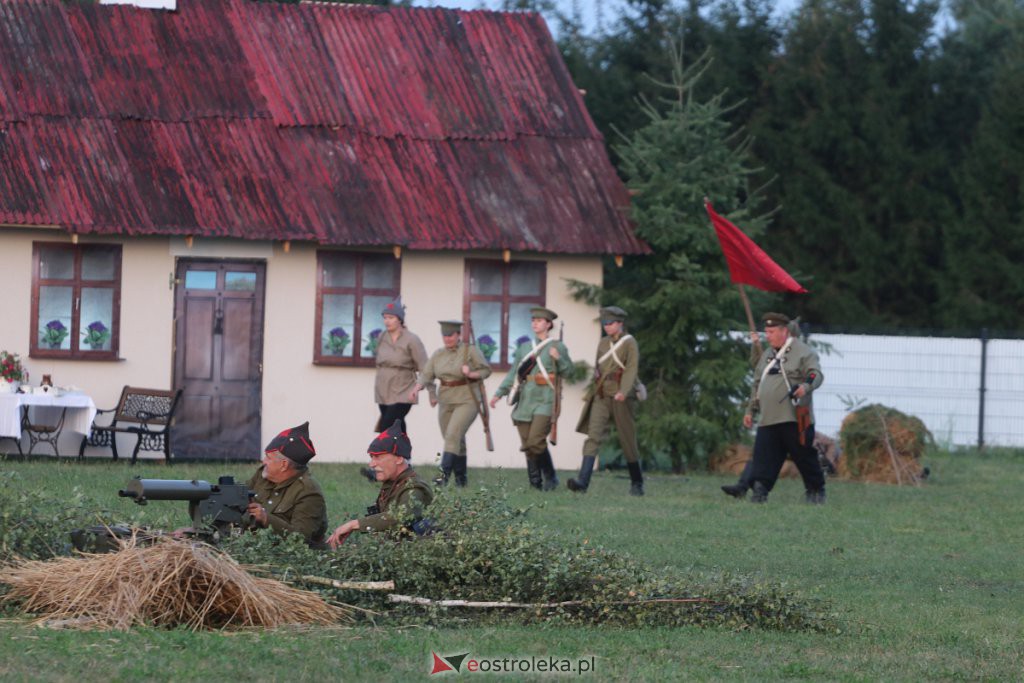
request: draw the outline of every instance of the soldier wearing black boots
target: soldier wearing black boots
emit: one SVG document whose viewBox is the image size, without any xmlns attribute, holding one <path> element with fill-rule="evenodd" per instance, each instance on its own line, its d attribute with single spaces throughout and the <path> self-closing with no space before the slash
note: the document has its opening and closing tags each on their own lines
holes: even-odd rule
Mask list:
<svg viewBox="0 0 1024 683">
<path fill-rule="evenodd" d="M 550 491 L 558 488 L 558 479 L 547 442 L 552 426 L 552 417 L 558 378 L 573 369 L 566 345 L 551 335 L 557 313 L 544 307 L 533 307 L 531 311 L 531 325 L 536 339 L 526 341 L 517 347 L 511 370 L 495 392 L 489 404 L 493 409 L 501 397 L 511 394 L 514 408 L 511 416 L 521 439 L 521 451 L 525 454 L 529 485 L 538 490 Z"/>
<path fill-rule="evenodd" d="M 811 504 L 825 503 L 825 480 L 814 442 L 814 424 L 812 392 L 822 385 L 823 378 L 817 354 L 808 346 L 790 333 L 788 316 L 776 313 L 769 313 L 764 316 L 764 328 L 769 348 L 761 357 L 755 369 L 752 397 L 743 421 L 745 428 L 751 428 L 757 416 L 758 422 L 750 474 L 742 476 L 736 492 L 722 488 L 730 495 L 743 495 L 739 488 L 749 481 L 752 503 L 766 502 L 787 456 L 792 458 L 803 479 L 806 491 L 805 500 Z"/>
<path fill-rule="evenodd" d="M 600 321 L 605 335 L 598 344 L 594 379 L 584 398 L 586 402 L 577 425 L 577 431 L 587 435 L 583 448 L 583 458 L 578 476 L 568 480 L 567 485 L 571 491 L 582 493 L 587 491 L 600 445 L 607 438 L 611 423 L 615 425 L 621 447 L 626 458 L 631 480 L 630 494 L 640 496 L 644 495 L 643 480 L 635 431 L 635 413 L 637 401 L 639 354 L 638 344 L 632 336 L 625 333 L 626 312 L 619 307 L 611 306 L 600 309 Z"/>
</svg>

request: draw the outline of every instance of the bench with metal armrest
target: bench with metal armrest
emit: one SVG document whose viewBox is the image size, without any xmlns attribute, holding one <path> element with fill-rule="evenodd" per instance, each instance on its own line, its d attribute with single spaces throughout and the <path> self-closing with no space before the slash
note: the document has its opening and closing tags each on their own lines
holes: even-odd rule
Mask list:
<svg viewBox="0 0 1024 683">
<path fill-rule="evenodd" d="M 170 463 L 172 457 L 170 428 L 182 391 L 149 389 L 125 386 L 116 408 L 98 410 L 90 432 L 82 441 L 78 458 L 83 459 L 86 446 L 111 448 L 114 461 L 118 459 L 117 434 L 131 434 L 137 436 L 130 463 L 135 464 L 140 450 L 163 451 L 166 463 Z M 111 415 L 109 424 L 99 424 L 100 418 L 107 415 Z"/>
</svg>

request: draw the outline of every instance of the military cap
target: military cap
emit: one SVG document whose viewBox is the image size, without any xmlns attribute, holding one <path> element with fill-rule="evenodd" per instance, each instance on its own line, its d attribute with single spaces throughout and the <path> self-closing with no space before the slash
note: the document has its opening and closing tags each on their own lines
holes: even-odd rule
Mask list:
<svg viewBox="0 0 1024 683">
<path fill-rule="evenodd" d="M 610 321 L 617 322 L 624 322 L 628 316 L 626 312 L 622 308 L 615 306 L 609 306 L 600 308 L 600 319 L 602 323 Z"/>
<path fill-rule="evenodd" d="M 460 331 L 464 321 L 458 320 L 441 320 L 439 323 L 441 327 L 441 331 L 442 335 L 447 336 L 457 333 Z"/>
<path fill-rule="evenodd" d="M 411 441 L 405 432 L 404 422 L 399 418 L 386 430 L 378 435 L 370 444 L 367 452 L 371 455 L 392 454 L 400 456 L 407 460 L 411 459 L 412 451 Z"/>
<path fill-rule="evenodd" d="M 270 441 L 264 451 L 268 453 L 279 452 L 287 458 L 298 465 L 304 465 L 317 454 L 310 439 L 308 428 L 310 423 L 306 422 L 299 426 L 284 430 Z"/>
<path fill-rule="evenodd" d="M 770 312 L 763 315 L 764 327 L 776 327 L 787 326 L 790 322 L 790 318 L 784 314 L 778 313 Z"/>
<path fill-rule="evenodd" d="M 405 308 L 401 301 L 401 297 L 400 295 L 392 301 L 386 304 L 381 311 L 382 315 L 393 315 L 399 318 L 403 323 L 405 318 Z"/>
<path fill-rule="evenodd" d="M 530 309 L 531 318 L 541 318 L 549 321 L 553 321 L 559 317 L 556 312 L 544 307 L 534 307 Z"/>
</svg>

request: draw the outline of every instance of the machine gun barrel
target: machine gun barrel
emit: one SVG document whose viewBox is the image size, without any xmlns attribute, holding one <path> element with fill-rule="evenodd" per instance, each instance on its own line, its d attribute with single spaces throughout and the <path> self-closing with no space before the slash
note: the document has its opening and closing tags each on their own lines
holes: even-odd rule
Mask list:
<svg viewBox="0 0 1024 683">
<path fill-rule="evenodd" d="M 118 491 L 118 496 L 131 498 L 138 504 L 143 505 L 150 500 L 173 500 L 198 501 L 207 499 L 214 491 L 214 486 L 207 481 L 197 480 L 180 480 L 146 479 L 136 477 L 128 482 L 126 488 Z"/>
</svg>

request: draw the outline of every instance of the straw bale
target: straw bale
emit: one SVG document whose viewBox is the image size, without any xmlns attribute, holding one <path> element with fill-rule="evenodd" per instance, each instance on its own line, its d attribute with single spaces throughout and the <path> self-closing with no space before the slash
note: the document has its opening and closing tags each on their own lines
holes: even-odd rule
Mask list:
<svg viewBox="0 0 1024 683">
<path fill-rule="evenodd" d="M 922 467 L 921 461 L 928 445 L 933 442 L 932 435 L 920 419 L 881 405 L 869 405 L 850 413 L 841 424 L 840 435 L 844 457 L 840 460 L 839 469 L 840 476 L 857 480 L 887 483 L 920 485 L 927 475 L 927 469 Z"/>
<path fill-rule="evenodd" d="M 325 602 L 318 594 L 297 589 L 273 579 L 255 577 L 223 552 L 203 543 L 165 538 L 143 546 L 128 540 L 119 552 L 39 561 L 22 561 L 0 568 L 0 582 L 11 587 L 3 600 L 20 602 L 23 611 L 41 616 L 39 621 L 58 623 L 65 627 L 125 630 L 133 626 L 149 625 L 169 628 L 183 626 L 192 630 L 249 627 L 274 627 L 299 624 L 333 625 L 349 617 L 349 610 Z"/>
</svg>

